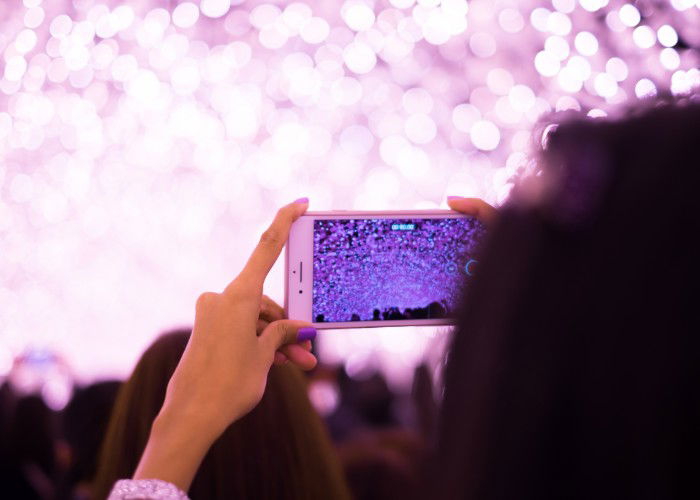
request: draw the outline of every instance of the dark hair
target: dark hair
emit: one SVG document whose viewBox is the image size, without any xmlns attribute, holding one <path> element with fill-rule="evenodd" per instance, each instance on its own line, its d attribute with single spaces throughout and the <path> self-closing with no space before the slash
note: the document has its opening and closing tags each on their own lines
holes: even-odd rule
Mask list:
<svg viewBox="0 0 700 500">
<path fill-rule="evenodd" d="M 286 365 L 271 367 L 263 400 L 253 411 L 229 427 L 211 448 L 200 467 L 189 491 L 191 498 L 212 499 L 219 498 L 292 499 L 348 498 L 348 492 L 339 462 L 322 421 L 308 399 L 304 377 L 295 367 Z M 187 344 L 190 331 L 180 331 L 164 335 L 151 345 L 142 356 L 129 379 L 120 390 L 101 455 L 96 488 L 100 498 L 106 497 L 116 479 L 132 477 L 148 438 L 151 424 L 163 402 L 167 384 Z"/>
<path fill-rule="evenodd" d="M 549 136 L 541 163 L 543 183 L 534 202 L 532 196 L 503 210 L 483 248 L 480 272 L 465 297 L 448 358 L 434 486 L 440 499 L 655 498 L 700 498 L 700 484 L 697 480 L 700 438 L 700 330 L 690 292 L 697 274 L 700 161 L 700 104 L 681 102 L 635 112 L 622 120 L 577 120 L 563 124 Z"/>
<path fill-rule="evenodd" d="M 70 450 L 70 462 L 58 486 L 57 498 L 69 498 L 72 491 L 83 483 L 87 485 L 94 481 L 97 467 L 97 460 L 101 444 L 106 432 L 109 419 L 121 382 L 112 380 L 98 382 L 76 390 L 71 400 L 61 414 L 61 422 L 62 436 Z"/>
<path fill-rule="evenodd" d="M 53 488 L 57 470 L 57 466 L 54 451 L 54 442 L 56 431 L 56 416 L 39 395 L 32 394 L 20 397 L 16 403 L 10 425 L 10 432 L 7 444 L 7 461 L 2 472 L 6 476 L 2 483 L 2 493 L 10 498 L 37 499 L 50 497 L 54 494 Z"/>
</svg>

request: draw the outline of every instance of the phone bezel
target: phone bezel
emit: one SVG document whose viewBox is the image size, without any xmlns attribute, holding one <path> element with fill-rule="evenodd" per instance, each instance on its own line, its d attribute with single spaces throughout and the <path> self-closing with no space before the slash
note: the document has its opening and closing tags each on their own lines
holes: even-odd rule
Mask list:
<svg viewBox="0 0 700 500">
<path fill-rule="evenodd" d="M 399 320 L 333 322 L 316 323 L 312 321 L 313 249 L 313 220 L 377 218 L 381 219 L 436 218 L 475 218 L 452 210 L 403 210 L 401 211 L 315 211 L 307 212 L 294 223 L 285 246 L 285 286 L 284 309 L 288 318 L 311 322 L 316 329 L 337 329 L 379 327 L 448 325 L 454 324 L 455 318 Z"/>
</svg>

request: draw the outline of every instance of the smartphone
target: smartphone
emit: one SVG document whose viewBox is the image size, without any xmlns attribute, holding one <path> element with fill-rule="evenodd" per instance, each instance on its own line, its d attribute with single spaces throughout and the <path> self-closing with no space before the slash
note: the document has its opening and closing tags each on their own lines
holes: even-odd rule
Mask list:
<svg viewBox="0 0 700 500">
<path fill-rule="evenodd" d="M 307 212 L 293 224 L 286 246 L 285 310 L 289 318 L 311 322 L 318 329 L 325 329 L 394 326 L 413 326 L 453 324 L 463 285 L 467 285 L 478 267 L 476 250 L 485 233 L 484 225 L 473 217 L 447 210 L 416 210 L 392 212 L 363 212 L 359 211 Z"/>
</svg>

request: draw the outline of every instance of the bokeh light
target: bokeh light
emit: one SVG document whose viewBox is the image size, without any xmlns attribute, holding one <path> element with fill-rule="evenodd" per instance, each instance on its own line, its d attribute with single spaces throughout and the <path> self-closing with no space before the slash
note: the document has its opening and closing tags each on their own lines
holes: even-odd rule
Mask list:
<svg viewBox="0 0 700 500">
<path fill-rule="evenodd" d="M 79 379 L 124 375 L 145 345 L 162 329 L 192 323 L 194 299 L 202 290 L 219 290 L 237 273 L 277 207 L 300 196 L 310 196 L 313 209 L 398 209 L 443 207 L 447 194 L 477 195 L 496 205 L 507 199 L 513 174 L 527 159 L 532 125 L 552 111 L 574 111 L 593 118 L 607 115 L 620 104 L 664 92 L 689 93 L 700 84 L 700 3 L 690 0 L 663 2 L 626 2 L 615 0 L 490 1 L 486 0 L 348 0 L 333 2 L 230 0 L 144 1 L 86 0 L 0 2 L 0 304 L 0 377 L 9 359 L 34 350 L 57 352 Z M 379 363 L 398 382 L 418 358 L 435 356 L 435 329 L 388 329 L 379 331 L 325 333 L 319 342 L 324 357 L 344 361 L 350 371 Z M 282 303 L 282 265 L 272 270 L 265 292 Z"/>
</svg>

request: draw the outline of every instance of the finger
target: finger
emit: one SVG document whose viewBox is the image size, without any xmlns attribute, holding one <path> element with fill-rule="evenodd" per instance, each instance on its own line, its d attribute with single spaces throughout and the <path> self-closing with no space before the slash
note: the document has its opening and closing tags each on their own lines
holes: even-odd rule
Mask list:
<svg viewBox="0 0 700 500">
<path fill-rule="evenodd" d="M 493 221 L 497 215 L 497 210 L 483 200 L 478 198 L 466 198 L 455 196 L 450 196 L 447 201 L 449 207 L 456 211 L 460 212 L 466 215 L 470 215 L 475 217 L 481 221 L 487 224 Z"/>
<path fill-rule="evenodd" d="M 279 351 L 276 351 L 274 355 L 274 364 L 279 365 L 286 363 L 288 361 L 288 357 L 283 353 Z"/>
<path fill-rule="evenodd" d="M 316 330 L 310 326 L 310 323 L 298 320 L 279 320 L 269 324 L 262 333 L 259 338 L 264 347 L 272 352 L 279 350 L 283 345 L 306 341 L 315 338 Z"/>
<path fill-rule="evenodd" d="M 289 344 L 292 345 L 297 345 L 308 351 L 311 351 L 312 348 L 312 344 L 310 340 L 305 340 L 307 341 L 299 342 L 296 344 Z"/>
<path fill-rule="evenodd" d="M 283 319 L 285 319 L 285 313 L 282 307 L 267 296 L 263 294 L 261 302 L 261 307 L 259 317 L 267 322 L 271 322 Z"/>
<path fill-rule="evenodd" d="M 311 353 L 301 344 L 289 344 L 282 347 L 280 352 L 284 354 L 288 360 L 303 370 L 310 370 L 314 368 L 318 362 L 316 357 Z"/>
<path fill-rule="evenodd" d="M 280 254 L 287 240 L 291 226 L 308 208 L 308 199 L 302 199 L 297 202 L 290 203 L 279 210 L 272 223 L 264 233 L 239 276 L 261 286 L 270 270 Z"/>
<path fill-rule="evenodd" d="M 262 319 L 258 319 L 256 323 L 256 336 L 260 336 L 264 330 L 270 323 L 271 322 Z"/>
<path fill-rule="evenodd" d="M 304 341 L 304 342 L 293 344 L 288 344 L 281 347 L 278 352 L 285 354 L 288 358 L 293 357 L 298 350 L 302 350 L 306 352 L 311 352 L 311 341 Z"/>
</svg>

